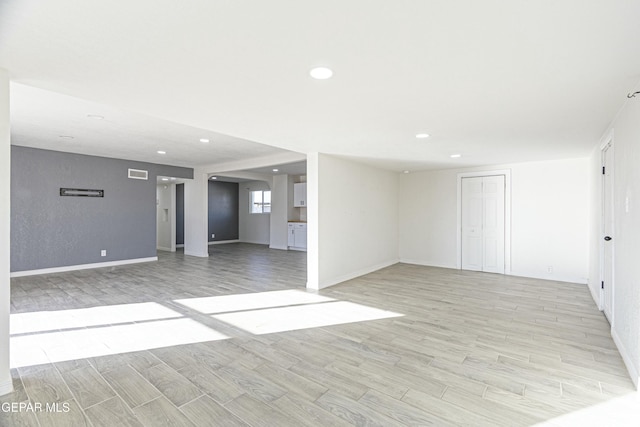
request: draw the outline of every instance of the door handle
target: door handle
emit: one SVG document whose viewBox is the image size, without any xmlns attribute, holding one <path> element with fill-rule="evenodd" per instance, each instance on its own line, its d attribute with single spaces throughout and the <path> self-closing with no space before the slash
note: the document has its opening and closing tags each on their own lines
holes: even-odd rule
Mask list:
<svg viewBox="0 0 640 427">
<path fill-rule="evenodd" d="M 606 241 L 611 241 L 612 239 L 613 238 L 609 236 L 605 236 L 604 239 Z"/>
</svg>

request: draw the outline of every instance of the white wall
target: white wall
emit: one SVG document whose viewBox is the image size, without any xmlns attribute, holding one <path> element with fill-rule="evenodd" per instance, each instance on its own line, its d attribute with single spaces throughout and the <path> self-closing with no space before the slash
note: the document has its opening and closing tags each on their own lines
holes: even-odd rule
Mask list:
<svg viewBox="0 0 640 427">
<path fill-rule="evenodd" d="M 288 175 L 285 174 L 281 175 L 277 175 L 273 177 L 272 194 L 272 207 L 270 217 L 270 238 L 269 247 L 275 249 L 287 250 L 288 246 L 288 220 L 289 208 Z"/>
<path fill-rule="evenodd" d="M 6 70 L 0 68 L 0 395 L 12 392 L 12 382 L 9 365 L 9 336 L 10 302 L 10 181 L 11 175 L 10 170 L 11 166 L 10 143 L 9 94 L 9 76 Z"/>
<path fill-rule="evenodd" d="M 208 257 L 208 241 L 207 237 L 208 233 L 208 176 L 205 168 L 196 168 L 194 171 L 194 179 L 185 181 L 184 186 L 184 207 L 185 205 L 184 222 L 185 231 L 184 254 L 187 255 L 201 257 Z"/>
<path fill-rule="evenodd" d="M 613 241 L 615 254 L 614 267 L 613 318 L 612 335 L 636 386 L 640 384 L 640 203 L 640 98 L 628 100 L 605 135 L 613 131 L 614 153 L 614 230 Z M 601 211 L 600 196 L 595 195 L 594 208 L 591 218 L 592 229 L 591 243 L 592 265 L 600 265 L 599 245 L 603 236 L 599 228 Z M 592 181 L 601 183 L 599 175 L 600 163 L 600 151 L 597 147 L 592 154 L 592 166 L 598 165 L 598 169 L 592 171 Z M 599 271 L 592 267 L 590 281 L 595 286 L 600 282 Z"/>
<path fill-rule="evenodd" d="M 270 244 L 270 214 L 250 214 L 249 206 L 250 200 L 250 191 L 263 190 L 270 190 L 269 185 L 263 181 L 248 181 L 239 183 L 239 239 L 241 242 L 262 244 Z"/>
<path fill-rule="evenodd" d="M 589 161 L 585 158 L 514 164 L 470 169 L 449 170 L 404 174 L 400 176 L 400 246 L 399 253 L 401 262 L 456 268 L 457 246 L 457 174 L 463 172 L 510 169 L 512 186 L 511 199 L 511 274 L 530 277 L 586 283 L 588 274 L 588 218 L 589 204 L 588 171 Z M 548 272 L 548 266 L 553 266 L 553 273 Z"/>
<path fill-rule="evenodd" d="M 398 178 L 397 174 L 328 155 L 315 154 L 308 157 L 307 169 L 309 251 L 308 256 L 308 287 L 317 289 L 332 285 L 398 262 Z"/>
</svg>

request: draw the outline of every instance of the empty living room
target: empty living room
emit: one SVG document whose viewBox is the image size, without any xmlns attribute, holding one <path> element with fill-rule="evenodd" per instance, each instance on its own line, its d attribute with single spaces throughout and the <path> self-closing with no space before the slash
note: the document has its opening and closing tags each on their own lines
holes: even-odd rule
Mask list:
<svg viewBox="0 0 640 427">
<path fill-rule="evenodd" d="M 364 1 L 139 1 L 120 4 L 90 0 L 0 2 L 0 426 L 592 426 L 640 426 L 640 83 L 640 1 Z"/>
</svg>

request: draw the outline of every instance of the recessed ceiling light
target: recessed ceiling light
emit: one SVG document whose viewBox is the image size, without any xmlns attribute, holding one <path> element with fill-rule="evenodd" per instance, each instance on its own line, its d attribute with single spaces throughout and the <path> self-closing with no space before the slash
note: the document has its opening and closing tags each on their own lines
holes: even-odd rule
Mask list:
<svg viewBox="0 0 640 427">
<path fill-rule="evenodd" d="M 278 172 L 280 170 L 276 168 L 275 168 L 271 170 L 274 172 Z"/>
<path fill-rule="evenodd" d="M 157 153 L 162 155 L 166 154 L 166 152 L 161 150 L 160 150 L 158 151 L 157 152 Z"/>
<path fill-rule="evenodd" d="M 333 74 L 332 70 L 326 67 L 316 67 L 310 70 L 310 72 L 311 77 L 315 79 L 323 80 L 331 78 Z"/>
<path fill-rule="evenodd" d="M 88 114 L 87 117 L 88 118 L 100 120 L 104 119 L 104 116 L 100 115 L 92 114 Z"/>
<path fill-rule="evenodd" d="M 209 143 L 210 141 L 210 140 L 205 138 L 201 138 L 200 141 L 200 142 L 205 143 Z"/>
<path fill-rule="evenodd" d="M 215 176 L 213 176 L 209 178 L 212 180 L 217 180 L 217 177 Z"/>
<path fill-rule="evenodd" d="M 167 178 L 162 178 L 162 181 L 169 181 L 169 179 Z"/>
<path fill-rule="evenodd" d="M 74 137 L 73 136 L 65 135 L 60 135 L 59 138 L 64 139 L 74 139 Z"/>
<path fill-rule="evenodd" d="M 460 154 L 451 154 L 450 157 L 453 158 L 459 158 L 463 156 Z"/>
<path fill-rule="evenodd" d="M 408 174 L 411 172 L 408 170 L 404 170 L 403 172 L 404 174 Z"/>
<path fill-rule="evenodd" d="M 419 139 L 424 139 L 429 137 L 430 135 L 426 133 L 419 133 L 414 136 Z"/>
</svg>

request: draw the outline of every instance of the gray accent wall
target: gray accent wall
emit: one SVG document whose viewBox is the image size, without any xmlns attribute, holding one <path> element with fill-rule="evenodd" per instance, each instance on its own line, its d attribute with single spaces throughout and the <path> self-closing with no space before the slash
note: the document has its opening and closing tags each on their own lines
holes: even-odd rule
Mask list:
<svg viewBox="0 0 640 427">
<path fill-rule="evenodd" d="M 239 237 L 239 203 L 238 184 L 230 182 L 217 182 L 209 181 L 208 188 L 208 242 L 214 241 L 237 240 Z M 215 234 L 215 238 L 211 238 L 212 234 Z"/>
<path fill-rule="evenodd" d="M 177 184 L 176 187 L 176 245 L 184 245 L 184 184 Z"/>
<path fill-rule="evenodd" d="M 152 257 L 156 256 L 156 176 L 164 176 L 193 179 L 193 169 L 180 167 L 52 151 L 16 146 L 11 146 L 11 272 Z M 104 197 L 60 197 L 60 188 L 93 189 L 104 190 Z M 149 170 L 149 180 L 128 179 L 127 174 L 129 168 Z M 100 256 L 101 250 L 107 250 L 107 256 Z"/>
</svg>

